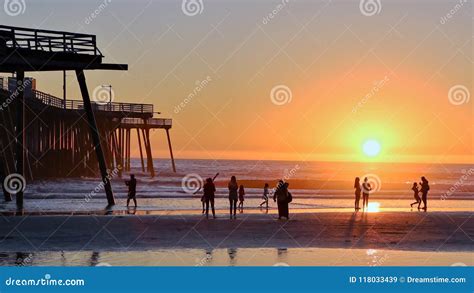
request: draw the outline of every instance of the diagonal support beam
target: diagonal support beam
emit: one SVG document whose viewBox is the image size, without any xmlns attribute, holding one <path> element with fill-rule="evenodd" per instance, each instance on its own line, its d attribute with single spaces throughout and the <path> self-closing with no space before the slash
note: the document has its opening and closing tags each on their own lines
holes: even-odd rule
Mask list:
<svg viewBox="0 0 474 293">
<path fill-rule="evenodd" d="M 77 78 L 80 88 L 82 96 L 90 130 L 98 161 L 102 179 L 104 185 L 108 203 L 110 207 L 110 205 L 115 205 L 115 201 L 109 177 L 107 173 L 107 169 L 104 154 L 102 149 L 98 130 L 96 121 L 92 107 L 88 90 L 85 75 L 83 70 L 76 70 L 76 74 Z"/>
<path fill-rule="evenodd" d="M 19 174 L 25 178 L 24 169 L 24 158 L 25 160 L 24 143 L 26 142 L 25 129 L 24 130 L 25 122 L 25 117 L 24 94 L 24 87 L 23 83 L 25 74 L 24 71 L 17 71 L 16 82 L 17 84 L 16 89 L 17 93 L 16 110 L 16 127 L 15 131 L 16 139 L 16 173 Z M 16 204 L 18 209 L 23 209 L 23 192 L 21 189 L 16 195 Z"/>
</svg>

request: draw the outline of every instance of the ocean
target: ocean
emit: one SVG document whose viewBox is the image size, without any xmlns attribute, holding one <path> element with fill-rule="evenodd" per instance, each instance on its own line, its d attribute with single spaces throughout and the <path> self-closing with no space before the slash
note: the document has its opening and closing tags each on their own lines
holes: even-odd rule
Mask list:
<svg viewBox="0 0 474 293">
<path fill-rule="evenodd" d="M 430 207 L 441 210 L 474 210 L 474 166 L 466 164 L 430 164 L 318 162 L 211 160 L 176 160 L 177 173 L 173 173 L 169 160 L 158 159 L 154 161 L 156 176 L 152 178 L 146 173 L 142 173 L 139 159 L 132 159 L 132 172 L 137 178 L 137 198 L 141 209 L 162 211 L 193 210 L 201 210 L 200 193 L 194 194 L 202 184 L 202 180 L 220 173 L 216 179 L 217 193 L 216 205 L 218 209 L 227 207 L 227 183 L 232 175 L 236 176 L 239 183 L 244 185 L 246 193 L 245 207 L 256 208 L 262 201 L 263 185 L 268 182 L 271 187 L 275 186 L 278 179 L 284 179 L 289 182 L 294 201 L 291 206 L 296 209 L 337 209 L 353 207 L 354 188 L 354 177 L 368 178 L 374 190 L 370 196 L 371 201 L 377 201 L 382 209 L 406 208 L 413 200 L 412 183 L 420 181 L 420 177 L 424 176 L 429 180 L 431 188 L 429 195 Z M 28 181 L 25 190 L 25 211 L 67 211 L 104 209 L 105 195 L 99 178 L 69 178 Z M 112 186 L 119 206 L 123 205 L 127 194 L 127 188 L 124 182 L 129 176 L 125 172 L 121 179 L 117 176 L 112 178 Z M 0 209 L 10 210 L 15 208 L 14 203 L 2 203 Z"/>
</svg>

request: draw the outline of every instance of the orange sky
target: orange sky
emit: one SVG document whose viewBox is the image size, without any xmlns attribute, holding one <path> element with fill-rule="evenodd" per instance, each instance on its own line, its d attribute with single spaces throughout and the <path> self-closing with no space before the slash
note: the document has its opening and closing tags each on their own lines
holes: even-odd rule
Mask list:
<svg viewBox="0 0 474 293">
<path fill-rule="evenodd" d="M 112 84 L 116 95 L 115 101 L 153 103 L 163 117 L 173 117 L 172 139 L 177 158 L 236 159 L 331 160 L 437 162 L 474 162 L 472 79 L 473 62 L 470 7 L 461 7 L 444 25 L 440 21 L 459 1 L 393 1 L 386 0 L 377 15 L 366 16 L 361 13 L 358 1 L 289 1 L 285 6 L 276 6 L 283 1 L 260 1 L 256 3 L 241 1 L 205 1 L 201 14 L 189 17 L 183 13 L 180 1 L 112 1 L 91 21 L 84 21 L 102 1 L 83 1 L 73 4 L 55 1 L 48 5 L 29 3 L 25 15 L 3 18 L 5 24 L 50 29 L 78 31 L 96 34 L 107 62 L 129 63 L 129 72 L 92 72 L 87 75 L 91 91 L 100 84 Z M 38 74 L 38 89 L 61 96 L 61 73 Z M 277 106 L 271 99 L 272 88 L 282 84 L 291 90 L 291 101 Z M 378 140 L 382 147 L 381 155 L 368 159 L 361 151 L 363 141 L 370 138 Z M 153 135 L 154 156 L 168 156 L 164 132 L 156 131 Z M 463 95 L 464 102 L 456 106 L 449 98 L 449 91 L 455 85 L 462 85 L 470 95 Z M 67 86 L 72 98 L 80 97 L 72 72 Z M 268 22 L 264 17 L 277 11 Z M 184 107 L 178 107 L 188 98 Z"/>
</svg>

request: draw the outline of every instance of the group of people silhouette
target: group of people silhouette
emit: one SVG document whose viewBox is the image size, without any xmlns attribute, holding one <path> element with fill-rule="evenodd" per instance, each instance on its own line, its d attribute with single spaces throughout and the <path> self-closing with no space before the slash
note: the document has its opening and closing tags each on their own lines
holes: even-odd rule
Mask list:
<svg viewBox="0 0 474 293">
<path fill-rule="evenodd" d="M 238 209 L 241 214 L 244 212 L 245 190 L 244 185 L 239 185 L 235 176 L 232 176 L 228 184 L 229 214 L 231 219 L 236 219 Z M 273 200 L 277 203 L 279 219 L 284 218 L 289 219 L 289 205 L 292 201 L 294 196 L 288 191 L 289 183 L 279 179 L 278 185 L 273 190 Z M 373 188 L 366 176 L 361 184 L 360 178 L 356 177 L 354 182 L 355 196 L 354 208 L 356 212 L 360 210 L 368 210 L 369 196 Z M 213 178 L 207 178 L 205 183 L 202 188 L 203 194 L 201 198 L 202 206 L 202 213 L 209 219 L 209 209 L 211 208 L 213 218 L 216 219 L 215 206 L 215 197 L 216 189 L 214 181 L 218 174 Z M 427 211 L 427 199 L 430 188 L 428 180 L 422 175 L 420 183 L 414 182 L 411 189 L 414 193 L 415 202 L 410 204 L 411 208 L 418 203 L 417 209 Z M 125 182 L 128 187 L 127 208 L 131 200 L 137 208 L 136 191 L 137 181 L 132 173 L 129 180 Z M 261 208 L 265 206 L 268 212 L 270 191 L 268 182 L 264 184 L 262 202 L 259 206 Z M 362 196 L 362 209 L 360 205 L 361 194 Z M 424 207 L 420 207 L 422 202 Z"/>
<path fill-rule="evenodd" d="M 418 204 L 418 206 L 417 207 L 419 211 L 421 209 L 427 211 L 427 198 L 428 192 L 430 189 L 428 180 L 423 176 L 420 183 L 414 182 L 412 188 L 412 189 L 414 193 L 415 202 L 414 202 L 409 205 L 413 208 L 414 204 Z M 424 206 L 420 209 L 420 206 L 423 201 Z M 420 199 L 419 194 L 421 191 L 422 195 Z M 418 187 L 418 184 L 420 186 L 420 190 Z"/>
<path fill-rule="evenodd" d="M 236 219 L 238 209 L 242 214 L 244 210 L 245 193 L 245 189 L 243 185 L 239 185 L 235 176 L 232 176 L 228 184 L 229 213 L 230 219 Z M 279 219 L 284 218 L 289 219 L 289 204 L 292 200 L 292 196 L 288 189 L 289 183 L 280 180 L 273 194 L 273 200 L 278 204 Z M 202 214 L 206 214 L 206 218 L 209 218 L 209 208 L 211 208 L 213 218 L 216 219 L 215 206 L 215 196 L 216 188 L 214 183 L 214 179 L 208 177 L 203 187 L 203 194 L 201 198 L 202 206 Z M 262 197 L 263 201 L 260 205 L 260 207 L 266 206 L 267 211 L 270 192 L 268 183 L 265 183 Z"/>
<path fill-rule="evenodd" d="M 354 182 L 355 196 L 355 202 L 354 207 L 356 212 L 360 210 L 360 199 L 362 194 L 363 202 L 362 209 L 364 210 L 368 209 L 369 197 L 370 193 L 373 189 L 366 176 L 362 184 L 360 182 L 360 178 L 356 177 Z M 418 204 L 418 210 L 422 210 L 427 211 L 427 200 L 428 192 L 430 189 L 428 180 L 422 175 L 420 183 L 414 182 L 412 188 L 414 194 L 415 202 L 409 205 L 413 208 L 414 204 Z M 423 201 L 424 206 L 421 208 L 419 207 Z M 421 199 L 419 195 L 420 191 L 422 194 Z M 417 187 L 420 186 L 420 189 Z"/>
</svg>

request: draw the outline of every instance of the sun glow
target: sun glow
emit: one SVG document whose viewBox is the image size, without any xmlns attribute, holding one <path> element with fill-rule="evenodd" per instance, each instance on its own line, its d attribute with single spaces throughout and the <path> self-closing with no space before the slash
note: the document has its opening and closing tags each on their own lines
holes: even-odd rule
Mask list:
<svg viewBox="0 0 474 293">
<path fill-rule="evenodd" d="M 378 202 L 372 202 L 368 203 L 368 205 L 367 212 L 371 213 L 375 213 L 380 211 L 380 203 Z"/>
<path fill-rule="evenodd" d="M 379 142 L 373 139 L 372 139 L 365 141 L 362 147 L 364 154 L 370 157 L 374 157 L 378 155 L 379 154 L 381 150 L 381 146 Z"/>
</svg>

